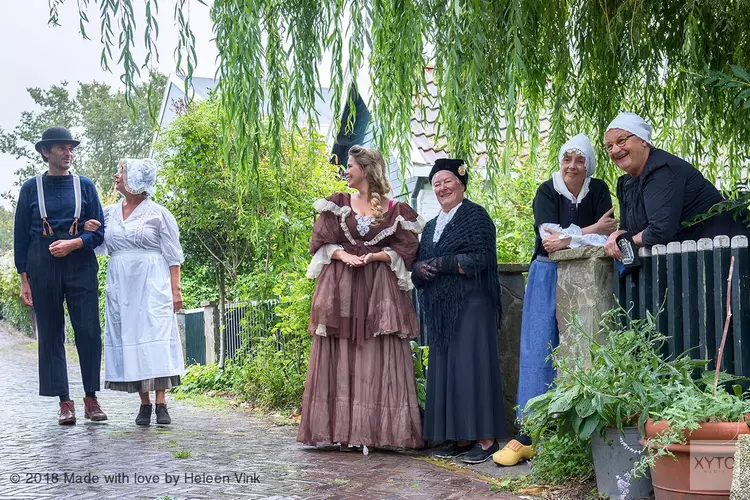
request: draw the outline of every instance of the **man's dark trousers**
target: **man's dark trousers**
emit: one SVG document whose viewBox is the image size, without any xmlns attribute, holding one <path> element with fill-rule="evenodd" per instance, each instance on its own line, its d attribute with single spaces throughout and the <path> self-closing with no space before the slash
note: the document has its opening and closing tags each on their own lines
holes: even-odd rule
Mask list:
<svg viewBox="0 0 750 500">
<path fill-rule="evenodd" d="M 82 249 L 76 250 L 62 258 L 53 256 L 49 250 L 49 245 L 57 239 L 69 239 L 73 237 L 66 235 L 62 237 L 42 237 L 31 242 L 29 249 L 27 272 L 30 282 L 38 332 L 40 396 L 60 396 L 69 394 L 65 347 L 65 318 L 63 304 L 65 300 L 75 336 L 75 342 L 79 358 L 84 390 L 88 392 L 100 391 L 100 376 L 102 347 L 98 295 L 98 263 L 94 251 Z"/>
</svg>

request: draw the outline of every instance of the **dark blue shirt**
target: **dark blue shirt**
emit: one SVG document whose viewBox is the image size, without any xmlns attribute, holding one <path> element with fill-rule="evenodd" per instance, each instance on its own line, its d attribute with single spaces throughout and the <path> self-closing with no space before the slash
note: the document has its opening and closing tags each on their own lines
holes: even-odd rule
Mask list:
<svg viewBox="0 0 750 500">
<path fill-rule="evenodd" d="M 42 221 L 38 202 L 36 178 L 31 178 L 25 182 L 21 188 L 15 214 L 14 239 L 14 255 L 16 268 L 19 273 L 26 272 L 28 247 L 32 241 L 41 237 L 43 233 Z M 72 175 L 49 176 L 45 173 L 43 177 L 43 187 L 48 221 L 55 235 L 68 235 L 75 216 L 75 196 Z M 102 208 L 94 183 L 89 179 L 81 175 L 81 212 L 78 225 L 78 235 L 83 242 L 83 250 L 92 251 L 103 242 L 104 228 L 104 221 Z M 83 231 L 83 224 L 89 219 L 96 219 L 102 224 L 96 232 Z"/>
<path fill-rule="evenodd" d="M 717 188 L 694 167 L 682 159 L 657 148 L 652 148 L 640 177 L 635 177 L 625 174 L 617 180 L 617 195 L 620 202 L 620 227 L 629 231 L 633 235 L 643 231 L 642 240 L 644 246 L 648 247 L 658 244 L 666 244 L 673 241 L 695 240 L 706 237 L 710 238 L 718 234 L 738 234 L 718 223 L 728 217 L 713 218 L 691 227 L 683 227 L 681 223 L 687 221 L 707 212 L 712 206 L 724 200 Z"/>
</svg>

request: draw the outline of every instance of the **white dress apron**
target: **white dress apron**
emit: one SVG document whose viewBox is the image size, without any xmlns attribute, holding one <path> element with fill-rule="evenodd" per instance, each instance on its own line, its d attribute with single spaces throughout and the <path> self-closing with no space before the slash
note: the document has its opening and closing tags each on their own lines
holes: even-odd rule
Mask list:
<svg viewBox="0 0 750 500">
<path fill-rule="evenodd" d="M 176 224 L 167 210 L 146 198 L 131 214 L 127 220 L 123 220 L 121 202 L 105 209 L 105 245 L 110 257 L 108 265 L 106 284 L 105 364 L 105 382 L 133 382 L 184 374 L 184 363 L 176 318 L 174 314 L 169 265 L 178 265 L 183 259 Z"/>
</svg>

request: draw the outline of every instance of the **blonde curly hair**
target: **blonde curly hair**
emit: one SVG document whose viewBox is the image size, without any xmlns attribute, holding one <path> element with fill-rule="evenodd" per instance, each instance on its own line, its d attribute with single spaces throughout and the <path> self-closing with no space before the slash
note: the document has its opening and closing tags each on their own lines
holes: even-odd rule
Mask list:
<svg viewBox="0 0 750 500">
<path fill-rule="evenodd" d="M 355 145 L 350 148 L 349 155 L 363 171 L 369 186 L 369 199 L 375 221 L 380 222 L 383 218 L 382 201 L 392 189 L 386 173 L 386 166 L 385 161 L 381 153 L 376 149 Z"/>
</svg>

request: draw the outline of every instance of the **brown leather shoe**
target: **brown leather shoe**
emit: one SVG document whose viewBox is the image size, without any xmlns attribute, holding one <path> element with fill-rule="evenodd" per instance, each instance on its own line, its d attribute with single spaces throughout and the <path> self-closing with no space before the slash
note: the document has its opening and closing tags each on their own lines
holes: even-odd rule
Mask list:
<svg viewBox="0 0 750 500">
<path fill-rule="evenodd" d="M 93 421 L 103 421 L 108 419 L 107 415 L 103 412 L 98 402 L 97 398 L 84 397 L 84 417 Z"/>
<path fill-rule="evenodd" d="M 71 399 L 70 401 L 61 402 L 59 403 L 60 409 L 58 413 L 58 425 L 72 425 L 76 423 L 76 420 L 74 407 L 74 403 Z"/>
</svg>

